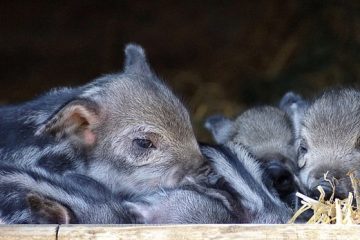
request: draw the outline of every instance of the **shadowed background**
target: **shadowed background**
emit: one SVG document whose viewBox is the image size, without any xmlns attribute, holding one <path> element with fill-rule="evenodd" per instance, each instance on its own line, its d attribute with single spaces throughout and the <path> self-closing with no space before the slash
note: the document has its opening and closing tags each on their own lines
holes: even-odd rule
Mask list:
<svg viewBox="0 0 360 240">
<path fill-rule="evenodd" d="M 122 68 L 124 44 L 135 41 L 144 47 L 154 70 L 167 82 L 184 101 L 191 111 L 196 132 L 201 140 L 208 140 L 209 136 L 202 127 L 203 118 L 215 113 L 222 113 L 232 118 L 248 107 L 261 104 L 275 104 L 287 90 L 295 90 L 306 96 L 312 96 L 325 88 L 339 85 L 356 86 L 360 75 L 360 0 L 332 1 L 305 0 L 293 1 L 265 0 L 251 1 L 128 1 L 39 1 L 0 1 L 0 103 L 14 103 L 30 99 L 51 88 L 61 86 L 76 86 L 85 83 L 101 74 L 118 71 Z"/>
</svg>

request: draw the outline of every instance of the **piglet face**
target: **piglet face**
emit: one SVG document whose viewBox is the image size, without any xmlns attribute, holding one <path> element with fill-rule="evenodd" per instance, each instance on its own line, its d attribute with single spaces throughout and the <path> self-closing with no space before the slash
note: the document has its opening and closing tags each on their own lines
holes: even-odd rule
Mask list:
<svg viewBox="0 0 360 240">
<path fill-rule="evenodd" d="M 354 172 L 355 176 L 359 176 L 360 162 L 360 147 L 359 143 L 360 131 L 360 92 L 349 89 L 340 90 L 327 92 L 313 103 L 305 114 L 300 134 L 300 138 L 297 142 L 298 156 L 298 164 L 300 168 L 300 178 L 314 196 L 318 194 L 317 186 L 321 185 L 327 194 L 331 196 L 332 188 L 327 179 L 334 181 L 335 187 L 335 196 L 341 198 L 346 198 L 352 187 L 348 173 Z M 328 173 L 326 179 L 324 179 L 324 173 Z"/>
</svg>

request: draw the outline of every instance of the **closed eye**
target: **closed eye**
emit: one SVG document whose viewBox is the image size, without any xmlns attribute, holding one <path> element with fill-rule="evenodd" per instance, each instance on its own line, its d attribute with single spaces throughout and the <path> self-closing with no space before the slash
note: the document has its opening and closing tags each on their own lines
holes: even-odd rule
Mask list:
<svg viewBox="0 0 360 240">
<path fill-rule="evenodd" d="M 355 148 L 360 149 L 360 137 L 358 137 L 355 144 Z"/>
<path fill-rule="evenodd" d="M 306 141 L 303 139 L 301 139 L 300 142 L 298 149 L 298 156 L 299 158 L 305 155 L 308 151 L 308 147 Z"/>
<path fill-rule="evenodd" d="M 138 146 L 142 148 L 147 149 L 153 148 L 154 149 L 156 148 L 154 144 L 153 144 L 151 140 L 143 138 L 136 138 L 138 139 L 134 139 L 133 142 Z"/>
</svg>

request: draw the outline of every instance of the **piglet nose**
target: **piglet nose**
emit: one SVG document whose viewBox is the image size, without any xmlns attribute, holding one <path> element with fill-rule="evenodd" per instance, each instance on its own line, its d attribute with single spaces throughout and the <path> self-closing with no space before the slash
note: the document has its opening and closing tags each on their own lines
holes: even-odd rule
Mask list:
<svg viewBox="0 0 360 240">
<path fill-rule="evenodd" d="M 273 180 L 273 184 L 275 188 L 279 193 L 284 194 L 294 191 L 295 186 L 294 179 L 292 174 L 284 165 L 280 163 L 276 160 L 271 160 L 273 161 L 270 161 L 266 170 L 268 174 L 271 178 Z"/>
</svg>

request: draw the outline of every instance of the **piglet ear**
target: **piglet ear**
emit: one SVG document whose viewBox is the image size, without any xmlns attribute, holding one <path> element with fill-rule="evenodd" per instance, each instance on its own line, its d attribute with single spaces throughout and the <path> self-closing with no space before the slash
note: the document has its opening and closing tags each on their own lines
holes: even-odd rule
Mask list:
<svg viewBox="0 0 360 240">
<path fill-rule="evenodd" d="M 151 70 L 147 62 L 147 61 L 144 49 L 140 46 L 135 44 L 127 44 L 125 48 L 125 66 L 124 64 L 125 73 L 130 73 L 139 75 L 143 75 L 148 76 L 146 75 L 151 75 Z"/>
<path fill-rule="evenodd" d="M 57 202 L 53 200 L 47 199 L 35 193 L 29 193 L 26 198 L 30 208 L 31 216 L 33 223 L 44 224 L 69 224 L 71 220 L 71 212 L 64 206 Z"/>
<path fill-rule="evenodd" d="M 286 112 L 290 115 L 292 115 L 294 111 L 304 111 L 308 108 L 309 104 L 302 96 L 291 91 L 289 91 L 284 95 L 280 101 L 279 106 L 280 109 Z"/>
<path fill-rule="evenodd" d="M 295 93 L 290 91 L 285 94 L 282 98 L 279 104 L 279 108 L 285 112 L 287 113 L 291 120 L 293 125 L 295 136 L 297 138 L 299 137 L 301 124 L 304 117 L 305 113 L 309 107 L 309 102 L 303 99 L 303 97 L 298 94 Z"/>
<path fill-rule="evenodd" d="M 96 140 L 96 136 L 93 130 L 99 121 L 99 109 L 98 105 L 94 102 L 90 100 L 86 99 L 77 99 L 68 103 L 62 107 L 44 123 L 39 127 L 35 134 L 37 136 L 41 135 L 48 134 L 52 135 L 58 139 L 65 137 L 67 137 L 74 141 L 86 146 L 90 146 L 94 144 Z"/>
<path fill-rule="evenodd" d="M 207 118 L 204 125 L 206 129 L 210 131 L 213 136 L 214 140 L 219 144 L 223 144 L 227 142 L 229 140 L 233 133 L 233 122 L 229 119 L 221 115 L 214 115 Z"/>
</svg>

